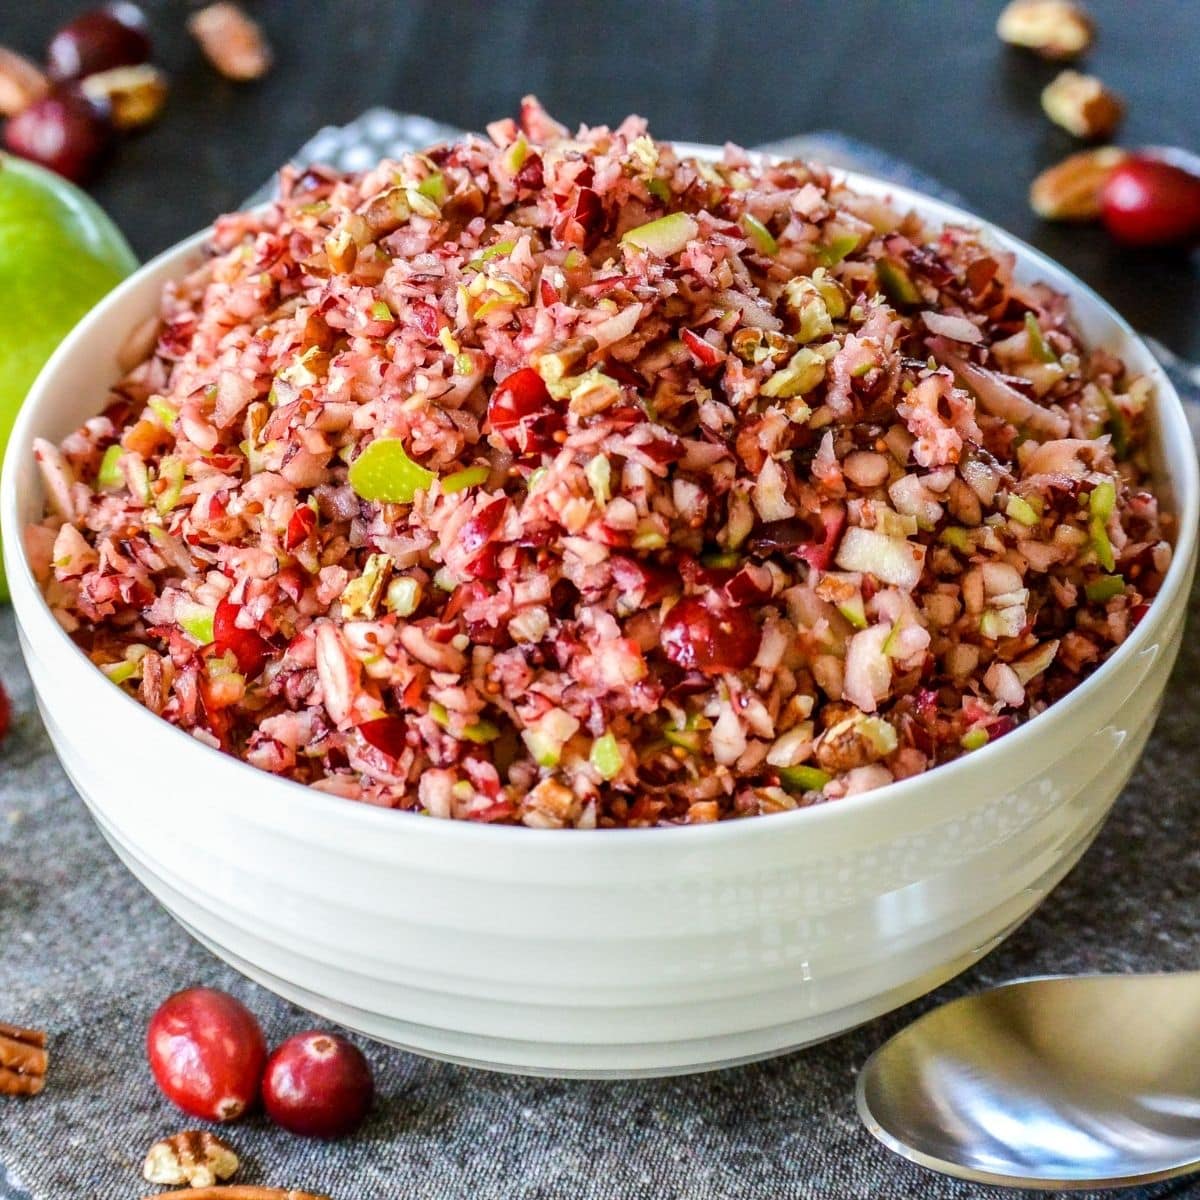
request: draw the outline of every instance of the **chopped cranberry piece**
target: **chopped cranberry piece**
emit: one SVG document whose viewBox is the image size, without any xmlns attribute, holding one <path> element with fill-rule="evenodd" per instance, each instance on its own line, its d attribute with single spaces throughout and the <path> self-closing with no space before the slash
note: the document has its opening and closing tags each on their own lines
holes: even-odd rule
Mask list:
<svg viewBox="0 0 1200 1200">
<path fill-rule="evenodd" d="M 530 153 L 516 174 L 514 181 L 518 189 L 534 191 L 541 189 L 544 183 L 544 175 L 543 162 L 541 156 L 535 153 Z"/>
<path fill-rule="evenodd" d="M 736 607 L 763 602 L 771 596 L 773 580 L 770 571 L 759 565 L 748 563 L 741 567 L 722 587 L 723 596 L 729 604 Z"/>
<path fill-rule="evenodd" d="M 474 621 L 467 624 L 467 634 L 473 644 L 490 646 L 498 649 L 510 647 L 513 643 L 507 628 L 503 624 L 493 625 L 485 621 Z"/>
<path fill-rule="evenodd" d="M 492 430 L 500 434 L 512 450 L 523 450 L 523 429 L 531 419 L 554 411 L 552 399 L 543 381 L 536 371 L 527 367 L 514 372 L 495 388 L 488 405 L 488 422 Z"/>
<path fill-rule="evenodd" d="M 316 525 L 316 514 L 312 508 L 305 504 L 296 508 L 289 520 L 285 538 L 285 547 L 290 551 L 300 546 L 308 537 Z"/>
<path fill-rule="evenodd" d="M 219 653 L 230 651 L 234 654 L 240 672 L 248 678 L 253 678 L 260 674 L 271 652 L 271 645 L 255 631 L 241 628 L 235 623 L 240 607 L 224 599 L 218 604 L 214 617 L 214 644 Z"/>
<path fill-rule="evenodd" d="M 687 670 L 698 670 L 711 675 L 744 669 L 750 665 L 758 651 L 762 632 L 746 608 L 728 608 L 718 611 L 699 598 L 686 597 L 674 606 L 663 621 L 661 632 L 661 643 L 668 659 Z"/>
<path fill-rule="evenodd" d="M 418 302 L 413 304 L 410 310 L 411 321 L 427 339 L 434 340 L 438 339 L 440 324 L 438 310 L 428 303 Z"/>
<path fill-rule="evenodd" d="M 551 282 L 543 275 L 540 279 L 539 284 L 539 289 L 542 305 L 548 307 L 560 301 L 560 296 L 557 290 Z"/>
<path fill-rule="evenodd" d="M 664 597 L 680 590 L 680 575 L 675 570 L 647 561 L 639 561 L 618 555 L 611 558 L 610 564 L 614 582 L 622 593 L 641 596 L 641 603 L 645 605 L 656 603 Z"/>
<path fill-rule="evenodd" d="M 0 744 L 5 740 L 11 725 L 11 704 L 7 692 L 1 683 L 0 685 Z"/>
<path fill-rule="evenodd" d="M 394 759 L 400 756 L 406 745 L 407 724 L 402 717 L 388 716 L 362 723 L 357 727 L 359 732 L 368 743 Z"/>
<path fill-rule="evenodd" d="M 500 548 L 496 543 L 487 543 L 482 550 L 464 566 L 464 570 L 476 579 L 493 581 L 499 579 L 501 575 L 498 559 Z"/>
<path fill-rule="evenodd" d="M 681 330 L 681 339 L 699 367 L 704 368 L 716 367 L 726 358 L 724 354 L 700 335 L 688 327 Z"/>
<path fill-rule="evenodd" d="M 472 553 L 484 546 L 492 537 L 502 522 L 507 504 L 506 497 L 499 497 L 486 505 L 478 511 L 461 527 L 456 541 L 465 553 Z"/>
<path fill-rule="evenodd" d="M 807 543 L 801 546 L 799 550 L 800 557 L 815 569 L 823 570 L 828 567 L 834 556 L 840 536 L 846 520 L 845 509 L 837 505 L 828 505 L 822 508 L 820 516 L 823 534 L 820 540 Z"/>
</svg>

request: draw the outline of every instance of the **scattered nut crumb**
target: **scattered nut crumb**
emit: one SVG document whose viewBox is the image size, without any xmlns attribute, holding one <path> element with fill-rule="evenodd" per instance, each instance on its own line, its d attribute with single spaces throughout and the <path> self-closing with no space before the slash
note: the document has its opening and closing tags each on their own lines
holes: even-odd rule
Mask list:
<svg viewBox="0 0 1200 1200">
<path fill-rule="evenodd" d="M 234 3 L 222 0 L 193 14 L 188 21 L 188 28 L 210 62 L 223 76 L 236 81 L 249 81 L 259 78 L 266 73 L 272 63 L 272 54 L 260 27 Z"/>
<path fill-rule="evenodd" d="M 49 92 L 49 82 L 37 66 L 17 53 L 0 47 L 0 116 L 13 117 Z"/>
<path fill-rule="evenodd" d="M 110 107 L 114 126 L 119 130 L 128 131 L 148 124 L 159 115 L 166 101 L 168 89 L 166 76 L 154 66 L 147 64 L 119 67 L 87 76 L 80 85 L 85 94 L 94 100 L 107 102 Z"/>
<path fill-rule="evenodd" d="M 1030 49 L 1047 59 L 1066 60 L 1080 56 L 1090 45 L 1093 38 L 1093 24 L 1085 9 L 1071 0 L 1013 0 L 1002 12 L 997 23 L 997 34 L 1005 43 Z"/>
<path fill-rule="evenodd" d="M 1086 139 L 1109 138 L 1123 117 L 1124 107 L 1120 98 L 1108 90 L 1098 78 L 1067 69 L 1063 71 L 1044 88 L 1041 97 L 1042 107 L 1050 119 L 1076 137 Z"/>
<path fill-rule="evenodd" d="M 1107 146 L 1076 153 L 1044 171 L 1034 180 L 1030 190 L 1030 203 L 1035 213 L 1046 219 L 1064 221 L 1086 221 L 1096 219 L 1101 214 L 1101 192 L 1111 172 L 1129 156 L 1119 147 Z"/>
<path fill-rule="evenodd" d="M 239 1160 L 233 1150 L 225 1141 L 208 1131 L 184 1131 L 155 1143 L 148 1152 L 143 1167 L 143 1177 L 153 1183 L 172 1185 L 188 1184 L 193 1188 L 206 1188 L 231 1177 L 238 1170 Z"/>
</svg>

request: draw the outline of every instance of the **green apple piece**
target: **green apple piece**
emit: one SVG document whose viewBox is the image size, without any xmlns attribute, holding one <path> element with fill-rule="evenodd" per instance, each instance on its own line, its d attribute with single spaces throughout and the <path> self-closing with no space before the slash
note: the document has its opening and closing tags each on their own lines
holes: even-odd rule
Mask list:
<svg viewBox="0 0 1200 1200">
<path fill-rule="evenodd" d="M 0 339 L 0 454 L 6 445 L 18 411 L 36 375 L 63 337 L 94 304 L 137 266 L 137 260 L 116 226 L 86 194 L 60 177 L 22 159 L 0 153 Z M 0 601 L 9 596 L 0 563 Z"/>
</svg>

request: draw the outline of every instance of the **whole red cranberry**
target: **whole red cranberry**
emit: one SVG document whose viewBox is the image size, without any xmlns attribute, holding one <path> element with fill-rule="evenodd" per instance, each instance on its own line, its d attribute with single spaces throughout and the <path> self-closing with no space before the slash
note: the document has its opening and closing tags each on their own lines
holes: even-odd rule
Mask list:
<svg viewBox="0 0 1200 1200">
<path fill-rule="evenodd" d="M 1171 163 L 1150 157 L 1132 157 L 1117 166 L 1108 178 L 1102 190 L 1103 218 L 1106 227 L 1115 238 L 1129 245 L 1150 246 L 1200 240 L 1200 176 Z"/>
<path fill-rule="evenodd" d="M 108 111 L 72 86 L 57 89 L 10 118 L 4 129 L 4 145 L 14 154 L 31 160 L 77 183 L 86 181 L 111 143 L 113 129 Z"/>
<path fill-rule="evenodd" d="M 292 1133 L 319 1138 L 336 1138 L 352 1132 L 364 1119 L 372 1103 L 374 1088 L 370 1066 L 361 1051 L 343 1036 L 318 1030 L 309 1030 L 289 1038 L 270 1055 L 263 1078 L 263 1098 L 268 1117 Z"/>
<path fill-rule="evenodd" d="M 672 607 L 662 622 L 660 640 L 667 657 L 685 670 L 699 670 L 707 674 L 717 674 L 744 669 L 753 662 L 761 641 L 761 631 L 747 608 L 728 605 L 712 606 L 695 597 L 685 597 Z"/>
<path fill-rule="evenodd" d="M 83 13 L 56 31 L 47 48 L 47 67 L 49 76 L 55 80 L 77 79 L 116 67 L 138 65 L 149 60 L 152 49 L 145 15 L 137 5 L 126 0 L 119 1 Z"/>
<path fill-rule="evenodd" d="M 147 1032 L 147 1056 L 157 1084 L 170 1100 L 190 1115 L 213 1121 L 232 1121 L 240 1117 L 257 1099 L 267 1051 L 263 1033 L 253 1014 L 234 997 L 212 988 L 195 987 L 177 993 L 164 1002 L 152 1017 Z"/>
</svg>

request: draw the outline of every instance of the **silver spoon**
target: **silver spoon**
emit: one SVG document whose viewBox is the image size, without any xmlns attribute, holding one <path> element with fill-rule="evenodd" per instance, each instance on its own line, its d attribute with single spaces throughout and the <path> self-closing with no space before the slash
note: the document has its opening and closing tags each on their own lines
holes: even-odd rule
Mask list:
<svg viewBox="0 0 1200 1200">
<path fill-rule="evenodd" d="M 1166 974 L 1050 977 L 1019 981 L 945 1004 L 920 1017 L 875 1052 L 859 1073 L 857 1107 L 868 1129 L 891 1150 L 923 1166 L 972 1181 L 1036 1189 L 1104 1188 L 1147 1183 L 1200 1169 L 1200 972 Z"/>
</svg>

